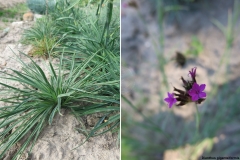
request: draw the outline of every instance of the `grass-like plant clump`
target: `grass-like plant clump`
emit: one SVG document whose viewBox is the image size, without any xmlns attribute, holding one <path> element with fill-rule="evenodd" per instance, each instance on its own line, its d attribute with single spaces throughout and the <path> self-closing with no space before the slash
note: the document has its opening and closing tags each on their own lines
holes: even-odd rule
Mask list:
<svg viewBox="0 0 240 160">
<path fill-rule="evenodd" d="M 22 40 L 25 44 L 30 44 L 33 46 L 32 55 L 44 56 L 49 58 L 49 62 L 48 69 L 49 75 L 31 58 L 23 53 L 22 54 L 30 59 L 32 63 L 28 64 L 17 58 L 22 65 L 22 71 L 9 69 L 10 72 L 3 72 L 1 78 L 17 82 L 22 85 L 16 86 L 11 86 L 0 82 L 0 84 L 5 88 L 1 91 L 2 95 L 0 100 L 6 105 L 0 108 L 0 158 L 3 158 L 5 153 L 16 144 L 20 142 L 21 146 L 12 159 L 16 159 L 28 148 L 30 152 L 45 125 L 51 124 L 56 114 L 61 114 L 61 108 L 69 109 L 74 116 L 78 119 L 84 116 L 99 113 L 103 115 L 93 128 L 88 130 L 84 128 L 75 128 L 84 132 L 87 137 L 86 140 L 91 137 L 100 135 L 110 131 L 119 133 L 120 115 L 120 43 L 119 10 L 113 6 L 119 7 L 119 2 L 107 1 L 100 1 L 97 7 L 90 5 L 84 8 L 80 8 L 82 4 L 60 0 L 56 5 L 55 10 L 37 21 L 33 27 L 25 31 Z M 58 65 L 52 64 L 51 60 L 53 56 L 59 57 L 60 61 Z"/>
<path fill-rule="evenodd" d="M 0 108 L 0 120 L 1 118 L 0 128 L 3 129 L 0 136 L 1 142 L 1 153 L 0 157 L 2 157 L 6 151 L 23 138 L 28 135 L 27 139 L 18 151 L 16 155 L 13 159 L 17 158 L 17 155 L 22 153 L 31 141 L 31 147 L 33 145 L 41 131 L 46 124 L 51 124 L 56 113 L 61 114 L 61 108 L 67 108 L 73 110 L 75 114 L 79 112 L 79 114 L 90 114 L 98 112 L 111 112 L 120 110 L 118 106 L 111 106 L 114 104 L 118 104 L 118 98 L 112 95 L 110 91 L 106 90 L 108 87 L 103 88 L 102 86 L 117 85 L 118 81 L 106 81 L 109 74 L 100 74 L 100 71 L 105 63 L 100 63 L 94 66 L 89 66 L 90 61 L 97 55 L 95 53 L 86 61 L 76 67 L 73 59 L 71 70 L 66 74 L 62 67 L 64 65 L 61 59 L 57 73 L 50 62 L 49 65 L 49 79 L 41 68 L 31 59 L 32 64 L 27 64 L 19 59 L 19 60 L 23 67 L 21 72 L 12 69 L 13 74 L 3 73 L 7 76 L 0 77 L 3 78 L 21 83 L 23 87 L 16 87 L 1 83 L 0 83 L 5 89 L 1 92 L 10 96 L 0 100 L 11 104 Z M 114 118 L 106 124 L 115 124 L 112 128 L 119 123 L 116 117 L 120 115 L 114 115 Z M 79 106 L 78 102 L 88 102 L 89 106 Z M 104 126 L 98 124 L 98 128 Z M 103 95 L 104 92 L 109 94 Z"/>
<path fill-rule="evenodd" d="M 58 31 L 57 27 L 55 25 L 54 21 L 50 20 L 48 17 L 44 17 L 42 18 L 37 20 L 34 26 L 26 31 L 23 36 L 22 39 L 22 43 L 25 44 L 30 44 L 33 46 L 32 53 L 30 53 L 34 56 L 48 57 L 51 54 L 53 54 L 53 50 L 54 48 L 57 44 L 58 36 L 57 38 Z"/>
</svg>

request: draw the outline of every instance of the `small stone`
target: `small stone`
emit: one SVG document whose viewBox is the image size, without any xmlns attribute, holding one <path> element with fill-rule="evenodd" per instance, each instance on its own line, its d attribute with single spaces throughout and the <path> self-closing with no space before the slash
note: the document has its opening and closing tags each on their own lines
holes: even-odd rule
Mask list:
<svg viewBox="0 0 240 160">
<path fill-rule="evenodd" d="M 27 22 L 26 21 L 28 22 L 31 21 L 35 20 L 34 19 L 34 14 L 30 11 L 26 13 L 23 15 L 23 21 Z"/>
<path fill-rule="evenodd" d="M 23 21 L 20 21 L 16 22 L 12 22 L 12 24 L 11 24 L 13 27 L 22 25 L 23 23 Z"/>
</svg>

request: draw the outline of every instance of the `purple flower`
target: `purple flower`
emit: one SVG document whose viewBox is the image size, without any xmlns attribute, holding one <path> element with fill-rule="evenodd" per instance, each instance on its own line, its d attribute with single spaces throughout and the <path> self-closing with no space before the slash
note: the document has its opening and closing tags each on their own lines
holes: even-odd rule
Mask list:
<svg viewBox="0 0 240 160">
<path fill-rule="evenodd" d="M 206 97 L 206 93 L 204 92 L 203 92 L 206 86 L 205 84 L 198 85 L 197 83 L 194 83 L 192 87 L 193 88 L 189 90 L 188 93 L 191 97 L 192 99 L 192 101 L 196 101 L 198 100 Z"/>
<path fill-rule="evenodd" d="M 169 108 L 171 108 L 173 104 L 174 104 L 178 101 L 174 98 L 174 94 L 172 92 L 172 94 L 168 92 L 168 97 L 163 100 L 166 101 L 168 104 Z"/>
</svg>

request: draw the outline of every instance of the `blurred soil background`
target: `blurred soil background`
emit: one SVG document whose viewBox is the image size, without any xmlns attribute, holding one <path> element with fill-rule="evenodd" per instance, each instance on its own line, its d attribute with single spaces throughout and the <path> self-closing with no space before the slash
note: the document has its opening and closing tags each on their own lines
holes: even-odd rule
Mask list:
<svg viewBox="0 0 240 160">
<path fill-rule="evenodd" d="M 56 115 L 51 126 L 45 127 L 36 142 L 31 153 L 25 151 L 23 157 L 22 155 L 21 160 L 71 160 L 90 160 L 94 159 L 99 160 L 115 160 L 119 159 L 118 135 L 110 132 L 104 134 L 90 139 L 83 145 L 73 150 L 71 150 L 86 140 L 86 136 L 75 129 L 81 127 L 79 121 L 65 110 L 61 113 L 65 116 Z M 14 59 L 15 55 L 20 56 L 19 51 L 29 55 L 33 46 L 28 45 L 24 45 L 19 42 L 25 29 L 27 29 L 34 25 L 35 21 L 23 21 L 23 14 L 30 11 L 25 0 L 0 0 L 0 70 L 4 72 L 9 72 L 8 68 L 17 70 L 21 70 L 21 65 Z M 99 121 L 99 117 L 95 115 L 92 115 L 84 117 L 84 121 L 87 128 L 93 128 L 94 124 Z M 33 57 L 33 60 L 42 68 L 44 72 L 48 72 L 46 65 L 49 61 L 39 57 Z M 11 160 L 13 156 L 18 150 L 18 148 L 23 144 L 19 143 L 9 151 L 4 158 L 4 160 Z M 19 83 L 5 82 L 12 86 L 18 86 Z M 30 60 L 25 57 L 21 57 L 24 62 L 28 62 Z M 55 64 L 59 62 L 57 58 L 51 62 Z"/>
<path fill-rule="evenodd" d="M 206 157 L 231 156 L 240 157 L 240 101 L 239 97 L 240 93 L 240 40 L 239 17 L 240 7 L 238 1 L 228 0 L 191 0 L 193 1 L 176 0 L 162 1 L 164 5 L 161 9 L 157 7 L 157 0 L 141 0 L 137 1 L 129 0 L 122 0 L 121 21 L 121 54 L 122 62 L 121 76 L 122 94 L 131 102 L 127 103 L 122 97 L 121 105 L 122 109 L 122 160 L 134 159 L 143 160 L 147 159 L 166 160 L 191 160 L 202 159 L 202 156 Z M 196 126 L 195 115 L 196 109 L 193 104 L 189 103 L 183 106 L 169 109 L 167 104 L 162 101 L 167 96 L 167 92 L 173 92 L 173 86 L 182 89 L 180 77 L 189 78 L 188 74 L 192 67 L 197 67 L 197 75 L 196 79 L 199 84 L 206 84 L 207 99 L 200 105 L 198 105 L 200 114 L 200 133 L 198 137 L 195 136 Z M 170 10 L 172 6 L 173 10 L 165 13 L 162 25 L 158 20 L 158 14 L 160 9 Z M 179 57 L 176 56 L 176 52 L 181 52 L 187 60 L 182 67 L 179 63 Z M 163 38 L 164 44 L 161 48 L 159 37 L 161 36 L 159 26 L 163 26 Z M 163 50 L 162 58 L 158 58 L 159 51 Z M 166 76 L 168 87 L 164 81 L 164 73 Z M 163 70 L 159 69 L 159 66 L 163 66 Z M 223 34 L 224 27 L 227 28 Z"/>
</svg>

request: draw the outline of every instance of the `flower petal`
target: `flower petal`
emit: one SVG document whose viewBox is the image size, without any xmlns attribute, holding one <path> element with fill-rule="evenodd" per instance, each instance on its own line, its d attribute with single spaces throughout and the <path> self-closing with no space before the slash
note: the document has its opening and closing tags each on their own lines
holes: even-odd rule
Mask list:
<svg viewBox="0 0 240 160">
<path fill-rule="evenodd" d="M 197 94 L 196 94 L 192 96 L 192 101 L 197 101 L 199 98 Z"/>
<path fill-rule="evenodd" d="M 190 96 L 195 95 L 196 95 L 196 91 L 192 89 L 191 88 L 188 92 L 188 93 Z"/>
<path fill-rule="evenodd" d="M 168 97 L 163 100 L 168 103 L 169 108 L 173 107 L 171 106 L 174 105 L 177 101 L 175 97 L 174 99 L 174 95 L 172 92 L 172 94 L 168 92 Z"/>
<path fill-rule="evenodd" d="M 171 99 L 169 98 L 165 98 L 164 101 L 167 101 L 165 102 L 170 103 L 171 101 Z"/>
<path fill-rule="evenodd" d="M 174 95 L 168 92 L 168 97 L 171 98 L 175 98 L 173 97 Z"/>
<path fill-rule="evenodd" d="M 199 85 L 196 83 L 194 83 L 192 87 L 192 89 L 198 91 L 199 89 Z"/>
<path fill-rule="evenodd" d="M 170 102 L 169 104 L 169 108 L 170 108 L 176 103 L 175 99 L 176 100 L 175 98 L 174 101 Z"/>
<path fill-rule="evenodd" d="M 206 97 L 206 93 L 205 92 L 201 92 L 200 94 L 199 92 L 199 98 L 205 98 Z"/>
<path fill-rule="evenodd" d="M 171 108 L 173 104 L 171 103 L 168 104 L 169 108 Z"/>
<path fill-rule="evenodd" d="M 174 98 L 173 101 L 174 105 L 177 101 L 176 98 Z"/>
<path fill-rule="evenodd" d="M 201 92 L 205 89 L 206 85 L 205 84 L 201 84 L 199 88 Z"/>
</svg>

